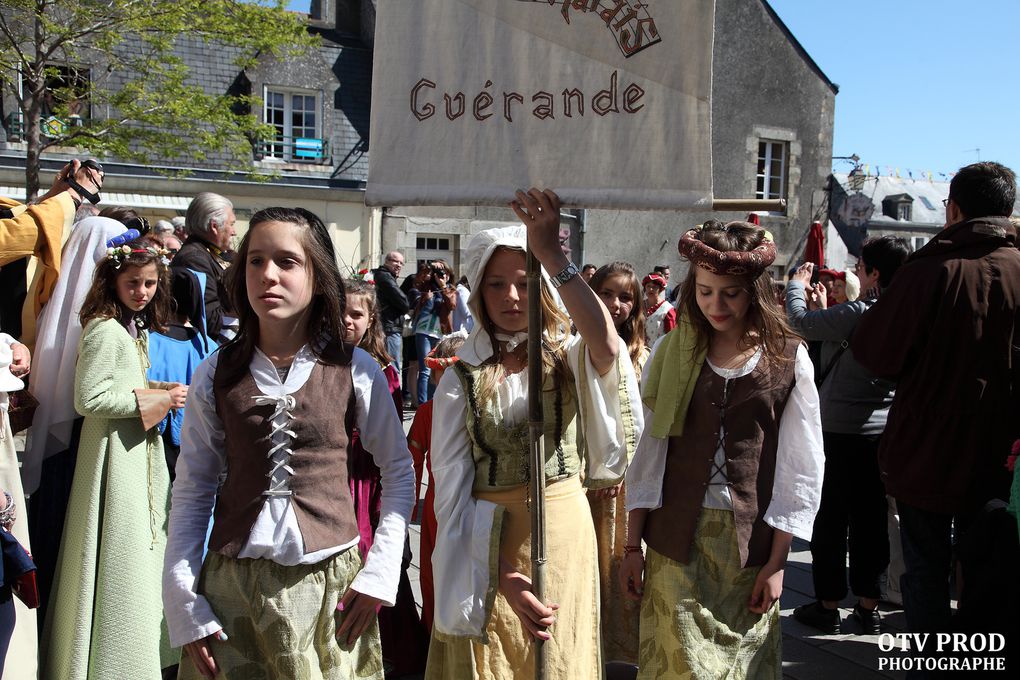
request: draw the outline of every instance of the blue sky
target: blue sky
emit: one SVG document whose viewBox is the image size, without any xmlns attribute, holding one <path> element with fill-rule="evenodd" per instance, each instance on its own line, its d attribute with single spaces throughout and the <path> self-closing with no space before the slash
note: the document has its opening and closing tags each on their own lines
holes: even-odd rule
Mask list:
<svg viewBox="0 0 1020 680">
<path fill-rule="evenodd" d="M 899 168 L 905 178 L 908 169 L 916 172 L 948 173 L 977 160 L 997 160 L 1020 172 L 1020 104 L 1017 100 L 1020 75 L 1020 50 L 1016 33 L 1020 20 L 1020 0 L 868 0 L 840 3 L 823 0 L 768 0 L 774 9 L 829 78 L 841 87 L 836 100 L 833 156 L 849 156 L 855 153 L 873 169 Z M 290 9 L 308 11 L 309 1 L 293 0 Z M 836 170 L 849 171 L 850 165 L 836 161 Z"/>
<path fill-rule="evenodd" d="M 1020 62 L 1015 29 L 1020 21 L 1020 2 L 1013 0 L 862 0 L 852 3 L 804 0 L 769 0 L 770 4 L 829 78 L 840 86 L 835 113 L 834 156 L 860 155 L 864 163 L 901 168 L 936 172 L 951 172 L 966 164 L 980 160 L 997 160 L 1020 172 L 1020 118 L 1016 101 Z M 849 165 L 836 163 L 836 169 L 849 170 Z"/>
</svg>

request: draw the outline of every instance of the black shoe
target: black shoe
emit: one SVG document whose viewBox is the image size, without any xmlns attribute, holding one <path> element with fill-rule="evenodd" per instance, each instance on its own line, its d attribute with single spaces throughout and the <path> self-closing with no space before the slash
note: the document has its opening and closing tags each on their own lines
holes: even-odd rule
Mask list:
<svg viewBox="0 0 1020 680">
<path fill-rule="evenodd" d="M 794 618 L 801 623 L 815 628 L 827 635 L 840 634 L 840 614 L 838 609 L 827 609 L 817 601 L 796 608 L 793 613 Z"/>
<path fill-rule="evenodd" d="M 873 610 L 869 610 L 865 608 L 858 602 L 850 615 L 858 620 L 863 630 L 863 634 L 870 635 L 879 635 L 881 632 L 881 616 L 877 608 Z"/>
</svg>

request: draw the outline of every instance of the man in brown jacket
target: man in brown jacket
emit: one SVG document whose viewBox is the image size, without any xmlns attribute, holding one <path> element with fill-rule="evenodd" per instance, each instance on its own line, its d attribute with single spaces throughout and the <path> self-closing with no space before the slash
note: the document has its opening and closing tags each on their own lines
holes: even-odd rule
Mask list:
<svg viewBox="0 0 1020 680">
<path fill-rule="evenodd" d="M 998 163 L 981 162 L 963 168 L 953 177 L 946 205 L 946 227 L 899 269 L 895 281 L 859 322 L 852 345 L 855 359 L 877 376 L 899 382 L 879 451 L 880 468 L 888 493 L 897 500 L 906 571 L 901 581 L 908 626 L 912 632 L 936 632 L 950 626 L 951 525 L 958 542 L 989 500 L 1008 498 L 1010 478 L 1004 465 L 1012 442 L 1020 436 L 1020 252 L 1017 248 L 1017 230 L 1010 220 L 1016 196 L 1016 174 Z M 966 576 L 961 608 L 967 597 Z"/>
</svg>

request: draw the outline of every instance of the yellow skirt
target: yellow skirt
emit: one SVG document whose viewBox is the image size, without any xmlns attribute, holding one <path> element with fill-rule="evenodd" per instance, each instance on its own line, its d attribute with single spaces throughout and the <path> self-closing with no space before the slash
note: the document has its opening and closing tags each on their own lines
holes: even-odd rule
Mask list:
<svg viewBox="0 0 1020 680">
<path fill-rule="evenodd" d="M 702 508 L 689 563 L 685 564 L 669 559 L 649 548 L 646 555 L 644 594 L 641 608 L 638 680 L 745 680 L 767 680 L 781 678 L 781 631 L 779 623 L 779 601 L 761 616 L 747 609 L 759 567 L 741 568 L 733 514 L 728 510 Z"/>
<path fill-rule="evenodd" d="M 589 505 L 577 476 L 547 485 L 546 491 L 546 519 L 547 562 L 545 568 L 545 599 L 560 604 L 555 623 L 550 629 L 552 639 L 544 644 L 549 680 L 598 680 L 602 675 L 599 628 L 599 594 L 595 536 Z M 463 638 L 448 642 L 432 637 L 426 680 L 527 680 L 534 677 L 534 646 L 527 636 L 520 621 L 502 594 L 497 593 L 486 632 L 491 643 L 485 645 Z M 531 523 L 526 486 L 511 489 L 475 493 L 476 498 L 495 503 L 505 508 L 500 553 L 522 574 L 531 576 Z"/>
<path fill-rule="evenodd" d="M 624 484 L 616 498 L 598 498 L 588 495 L 591 508 L 598 548 L 598 562 L 601 593 L 601 631 L 603 656 L 606 661 L 620 661 L 636 664 L 637 660 L 640 603 L 630 599 L 623 593 L 619 581 L 619 570 L 623 559 L 627 536 L 628 519 L 625 504 L 626 488 Z"/>
<path fill-rule="evenodd" d="M 212 653 L 220 669 L 217 680 L 269 680 L 281 678 L 292 680 L 383 680 L 383 668 L 377 619 L 352 645 L 338 643 L 335 636 L 344 615 L 334 609 L 363 565 L 358 550 L 351 548 L 315 564 L 284 566 L 266 559 L 231 558 L 211 551 L 206 558 L 200 579 L 200 592 L 207 598 L 229 637 L 227 641 L 213 641 Z M 201 675 L 186 653 L 181 661 L 178 680 L 202 680 Z"/>
</svg>

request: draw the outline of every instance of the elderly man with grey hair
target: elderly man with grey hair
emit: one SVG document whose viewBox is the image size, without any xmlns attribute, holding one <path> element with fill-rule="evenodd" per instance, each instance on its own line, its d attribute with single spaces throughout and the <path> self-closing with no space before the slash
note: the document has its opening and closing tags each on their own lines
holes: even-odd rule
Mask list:
<svg viewBox="0 0 1020 680">
<path fill-rule="evenodd" d="M 152 234 L 162 242 L 168 236 L 174 235 L 174 227 L 172 223 L 165 219 L 158 219 L 152 227 Z"/>
<path fill-rule="evenodd" d="M 224 271 L 228 265 L 222 255 L 229 247 L 232 238 L 236 235 L 234 210 L 230 200 L 218 194 L 205 192 L 196 195 L 189 206 L 185 218 L 188 237 L 173 260 L 171 267 L 175 276 L 186 274 L 187 269 L 205 274 L 204 302 L 206 321 L 205 334 L 219 342 L 225 316 L 231 316 L 228 299 L 224 286 Z M 179 301 L 188 309 L 193 301 Z"/>
<path fill-rule="evenodd" d="M 174 216 L 170 221 L 174 229 L 174 235 L 183 243 L 187 238 L 186 221 L 183 216 Z"/>
</svg>

